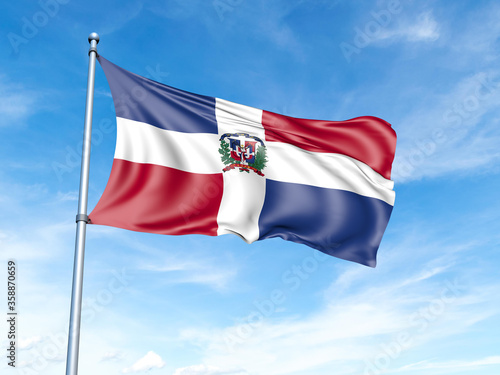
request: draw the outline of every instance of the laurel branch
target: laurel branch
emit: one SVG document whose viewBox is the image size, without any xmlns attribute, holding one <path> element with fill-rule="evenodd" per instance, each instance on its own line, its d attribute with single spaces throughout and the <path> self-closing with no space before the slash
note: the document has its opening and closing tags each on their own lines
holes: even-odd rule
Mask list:
<svg viewBox="0 0 500 375">
<path fill-rule="evenodd" d="M 240 172 L 245 172 L 249 173 L 250 170 L 252 170 L 263 177 L 265 175 L 261 172 L 266 166 L 268 161 L 267 156 L 267 148 L 263 145 L 259 146 L 255 155 L 255 159 L 254 163 L 242 164 L 238 161 L 232 158 L 230 154 L 231 153 L 230 149 L 229 144 L 222 139 L 220 145 L 218 152 L 220 153 L 222 162 L 227 166 L 222 171 L 227 171 L 232 169 L 239 168 Z"/>
</svg>

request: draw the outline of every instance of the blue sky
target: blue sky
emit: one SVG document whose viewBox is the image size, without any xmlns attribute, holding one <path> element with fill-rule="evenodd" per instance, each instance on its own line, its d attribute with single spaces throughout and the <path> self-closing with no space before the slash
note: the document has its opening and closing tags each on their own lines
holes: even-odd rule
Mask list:
<svg viewBox="0 0 500 375">
<path fill-rule="evenodd" d="M 4 2 L 0 16 L 0 209 L 0 277 L 6 280 L 6 259 L 15 258 L 19 268 L 19 321 L 18 370 L 9 369 L 5 356 L 0 362 L 1 373 L 42 374 L 64 373 L 72 273 L 79 170 L 88 62 L 88 33 L 100 33 L 99 54 L 126 69 L 176 87 L 296 117 L 342 120 L 364 115 L 379 116 L 392 124 L 399 136 L 393 174 L 396 193 L 395 209 L 383 240 L 375 269 L 325 256 L 305 246 L 274 239 L 248 245 L 235 236 L 209 237 L 197 236 L 167 237 L 96 226 L 88 227 L 80 363 L 81 374 L 147 373 L 160 375 L 327 374 L 467 374 L 496 375 L 500 373 L 500 274 L 499 269 L 500 103 L 500 5 L 494 1 L 378 1 L 218 0 L 108 1 Z M 101 68 L 97 67 L 89 207 L 93 208 L 104 189 L 111 167 L 116 133 L 110 91 Z M 7 345 L 5 333 L 0 338 L 2 349 Z M 6 290 L 1 288 L 0 299 L 6 301 Z"/>
</svg>

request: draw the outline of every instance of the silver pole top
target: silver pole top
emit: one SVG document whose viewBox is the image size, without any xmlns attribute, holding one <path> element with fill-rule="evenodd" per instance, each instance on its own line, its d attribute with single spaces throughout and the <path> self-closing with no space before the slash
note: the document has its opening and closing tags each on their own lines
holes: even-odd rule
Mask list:
<svg viewBox="0 0 500 375">
<path fill-rule="evenodd" d="M 99 39 L 100 39 L 98 34 L 94 32 L 93 32 L 89 35 L 88 40 L 90 44 L 89 52 L 89 56 L 91 52 L 95 52 L 97 55 L 97 44 L 99 43 Z"/>
<path fill-rule="evenodd" d="M 90 44 L 94 39 L 96 42 L 96 44 L 99 43 L 100 37 L 99 39 L 99 35 L 95 32 L 93 32 L 89 35 L 88 40 Z"/>
</svg>

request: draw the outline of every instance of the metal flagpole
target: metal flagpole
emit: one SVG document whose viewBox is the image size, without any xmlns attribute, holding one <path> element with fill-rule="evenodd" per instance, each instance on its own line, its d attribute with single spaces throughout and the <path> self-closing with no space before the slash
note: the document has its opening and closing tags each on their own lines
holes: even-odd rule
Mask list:
<svg viewBox="0 0 500 375">
<path fill-rule="evenodd" d="M 89 55 L 89 63 L 87 89 L 82 156 L 79 193 L 78 213 L 76 217 L 77 224 L 75 250 L 73 276 L 71 306 L 69 329 L 67 358 L 66 369 L 66 375 L 77 375 L 78 371 L 78 365 L 82 296 L 86 227 L 88 222 L 87 209 L 90 159 L 92 121 L 94 89 L 96 59 L 97 55 L 97 45 L 99 41 L 99 37 L 97 33 L 91 33 L 88 38 L 90 44 Z"/>
</svg>

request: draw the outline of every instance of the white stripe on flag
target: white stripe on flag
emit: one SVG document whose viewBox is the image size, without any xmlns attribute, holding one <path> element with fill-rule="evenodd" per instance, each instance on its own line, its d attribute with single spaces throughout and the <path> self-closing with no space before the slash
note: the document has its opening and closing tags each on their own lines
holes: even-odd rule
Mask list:
<svg viewBox="0 0 500 375">
<path fill-rule="evenodd" d="M 141 122 L 117 117 L 117 139 L 115 153 L 115 158 L 138 163 L 155 164 L 193 173 L 208 174 L 221 173 L 224 166 L 217 151 L 219 147 L 219 136 L 215 134 L 193 133 L 185 133 L 166 130 Z"/>
<path fill-rule="evenodd" d="M 363 163 L 344 155 L 308 152 L 289 144 L 274 142 L 266 142 L 268 153 L 268 166 L 263 170 L 265 177 L 273 180 L 349 191 L 365 196 L 380 199 L 393 206 L 394 200 L 393 181 L 384 178 Z M 140 163 L 160 165 L 192 173 L 209 174 L 221 173 L 224 166 L 218 152 L 220 145 L 218 134 L 186 133 L 164 130 L 148 124 L 117 117 L 118 131 L 115 158 Z M 216 109 L 220 133 L 233 132 L 243 129 L 250 134 L 255 135 L 265 141 L 264 131 L 255 121 L 262 111 L 248 107 L 235 105 L 232 113 L 228 110 L 232 107 L 224 102 L 220 111 Z M 231 184 L 229 184 L 229 175 L 241 176 L 245 174 L 234 171 L 224 173 L 225 184 L 224 189 L 228 189 L 225 199 L 230 210 L 235 201 L 252 200 L 256 193 L 256 201 L 252 203 L 260 207 L 266 189 L 257 182 L 265 179 L 259 176 L 255 185 L 246 179 L 231 178 Z M 234 188 L 238 193 L 230 200 L 229 188 Z M 246 120 L 247 124 L 233 113 L 238 112 Z M 242 114 L 239 107 L 247 112 Z M 262 191 L 262 195 L 257 193 L 257 190 Z M 222 208 L 226 209 L 226 202 Z"/>
<path fill-rule="evenodd" d="M 237 234 L 250 244 L 259 238 L 258 220 L 264 203 L 266 187 L 265 178 L 254 173 L 241 172 L 236 169 L 223 173 L 224 188 L 222 199 L 217 219 L 218 225 L 218 235 L 230 233 Z M 262 117 L 262 110 L 234 103 L 217 98 L 215 111 L 220 136 L 226 133 L 233 133 L 242 132 L 259 138 L 265 142 L 265 133 L 261 123 Z"/>
<path fill-rule="evenodd" d="M 392 189 L 393 181 L 386 179 L 363 163 L 347 156 L 338 154 L 318 153 L 306 151 L 289 144 L 277 142 L 266 142 L 269 163 L 264 171 L 267 178 L 277 181 L 294 183 L 350 191 L 365 196 L 380 199 L 391 205 L 394 205 L 395 193 Z"/>
</svg>

